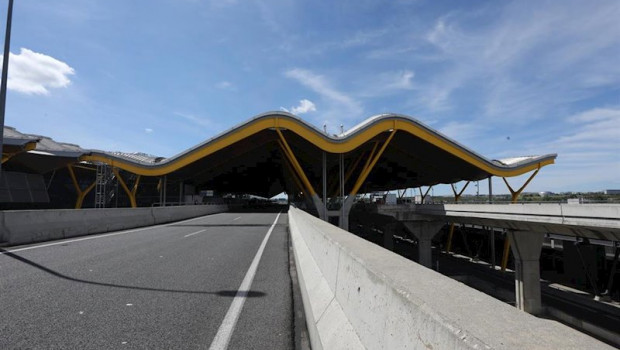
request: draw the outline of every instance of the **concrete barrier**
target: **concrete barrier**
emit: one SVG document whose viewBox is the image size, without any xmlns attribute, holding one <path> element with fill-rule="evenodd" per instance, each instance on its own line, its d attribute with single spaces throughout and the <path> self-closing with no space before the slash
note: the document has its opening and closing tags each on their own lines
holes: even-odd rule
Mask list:
<svg viewBox="0 0 620 350">
<path fill-rule="evenodd" d="M 554 321 L 537 318 L 489 296 L 366 241 L 295 208 L 289 208 L 289 224 L 312 349 L 608 349 L 612 347 Z"/>
<path fill-rule="evenodd" d="M 11 245 L 25 244 L 113 231 L 152 225 L 181 220 L 216 213 L 228 211 L 228 205 L 206 205 L 144 208 L 118 208 L 67 210 L 34 210 L 0 211 L 0 243 Z"/>
</svg>

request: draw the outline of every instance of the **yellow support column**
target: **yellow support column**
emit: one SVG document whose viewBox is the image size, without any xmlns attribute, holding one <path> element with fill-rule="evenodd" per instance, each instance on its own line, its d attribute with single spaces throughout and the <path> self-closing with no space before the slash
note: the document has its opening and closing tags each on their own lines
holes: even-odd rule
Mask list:
<svg viewBox="0 0 620 350">
<path fill-rule="evenodd" d="M 140 180 L 140 175 L 137 177 L 133 187 L 131 191 L 123 179 L 120 175 L 118 168 L 114 167 L 113 172 L 117 178 L 123 189 L 129 198 L 131 207 L 136 209 L 137 205 L 137 202 L 135 197 Z"/>
<path fill-rule="evenodd" d="M 88 193 L 95 187 L 96 181 L 96 180 L 84 190 L 81 189 L 78 182 L 75 174 L 72 165 L 68 165 L 68 170 L 77 194 L 75 209 L 81 209 L 82 205 L 83 205 L 83 201 Z"/>
<path fill-rule="evenodd" d="M 518 200 L 519 195 L 520 195 L 525 188 L 537 174 L 538 173 L 540 169 L 540 164 L 539 166 L 523 185 L 524 186 L 520 187 L 517 191 L 514 191 L 513 189 L 507 181 L 505 177 L 502 178 L 504 182 L 508 188 L 511 194 L 511 202 L 515 204 Z"/>
<path fill-rule="evenodd" d="M 311 196 L 316 194 L 306 174 L 293 153 L 293 152 L 284 138 L 280 130 L 276 130 L 282 139 L 279 143 L 281 148 L 289 162 L 289 164 L 294 170 L 298 177 L 297 179 L 301 181 L 306 192 Z"/>
<path fill-rule="evenodd" d="M 446 252 L 450 254 L 452 242 L 454 230 L 455 224 L 453 223 L 451 223 L 449 233 L 446 249 Z"/>
<path fill-rule="evenodd" d="M 362 153 L 354 162 L 349 168 L 346 174 L 345 173 L 344 183 L 346 184 L 350 178 L 354 171 L 356 169 L 364 155 L 364 153 Z M 337 194 L 339 185 L 338 184 L 339 181 L 333 181 L 328 192 L 331 196 L 335 196 Z M 375 147 L 376 149 L 376 145 L 375 143 Z"/>
<path fill-rule="evenodd" d="M 469 185 L 470 181 L 467 181 L 464 186 L 458 194 L 457 193 L 456 188 L 454 184 L 451 184 L 451 187 L 455 197 L 455 204 L 457 203 L 461 196 L 464 192 L 468 185 Z"/>
<path fill-rule="evenodd" d="M 307 191 L 310 196 L 312 196 L 316 194 L 302 167 L 300 165 L 291 149 L 283 135 L 279 129 L 275 129 L 280 138 L 280 145 L 283 150 L 285 155 L 290 162 L 303 184 Z"/>
<path fill-rule="evenodd" d="M 421 204 L 424 204 L 425 199 L 428 194 L 431 190 L 433 186 L 429 186 L 429 187 L 425 192 L 425 193 L 422 192 L 422 188 L 420 187 L 418 188 L 421 196 Z"/>
<path fill-rule="evenodd" d="M 537 168 L 523 185 L 515 192 L 508 182 L 505 177 L 501 177 L 508 188 L 511 194 L 511 203 L 516 203 L 520 195 L 525 188 L 537 174 L 541 167 L 540 163 Z M 505 272 L 510 254 L 510 241 L 508 235 L 505 236 L 504 246 L 501 264 L 501 271 Z"/>
<path fill-rule="evenodd" d="M 393 129 L 388 137 L 378 152 L 374 155 L 377 145 L 373 149 L 358 179 L 350 192 L 349 196 L 355 196 L 361 187 L 361 186 L 374 167 L 389 143 L 392 139 L 396 132 L 396 129 Z"/>
<path fill-rule="evenodd" d="M 288 157 L 286 157 L 287 159 L 285 162 L 287 169 L 289 172 L 293 180 L 299 191 L 303 192 L 305 191 L 304 187 L 295 172 L 290 162 L 291 161 L 288 161 Z"/>
<path fill-rule="evenodd" d="M 452 245 L 452 242 L 455 224 L 451 222 L 448 239 L 446 247 L 446 253 L 450 253 Z M 455 203 L 458 203 L 458 201 L 470 182 L 471 181 L 467 181 L 463 188 L 462 188 L 460 192 L 457 193 L 456 188 L 454 184 L 451 184 L 451 187 L 454 194 L 455 199 Z"/>
<path fill-rule="evenodd" d="M 312 185 L 306 175 L 303 169 L 299 163 L 279 128 L 276 128 L 276 131 L 280 138 L 279 143 L 280 146 L 287 159 L 289 160 L 290 164 L 297 174 L 298 178 L 306 189 L 306 193 L 308 193 L 304 197 L 310 200 L 314 205 L 317 211 L 320 218 L 325 218 L 326 216 L 325 208 L 324 204 L 318 196 Z"/>
</svg>

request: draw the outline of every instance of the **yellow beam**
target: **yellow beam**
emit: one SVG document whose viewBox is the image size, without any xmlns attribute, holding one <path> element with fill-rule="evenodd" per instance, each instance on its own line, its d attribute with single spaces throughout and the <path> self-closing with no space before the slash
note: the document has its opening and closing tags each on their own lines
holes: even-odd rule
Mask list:
<svg viewBox="0 0 620 350">
<path fill-rule="evenodd" d="M 515 204 L 518 200 L 519 195 L 520 195 L 525 188 L 537 174 L 539 172 L 540 168 L 539 166 L 539 168 L 535 170 L 525 183 L 516 191 L 513 190 L 513 189 L 508 182 L 505 177 L 502 178 L 504 182 L 508 188 L 511 194 L 511 202 Z"/>
<path fill-rule="evenodd" d="M 75 209 L 81 209 L 82 205 L 83 205 L 83 201 L 88 193 L 95 187 L 96 181 L 96 180 L 84 190 L 81 189 L 77 180 L 77 178 L 74 172 L 73 167 L 72 165 L 68 165 L 67 167 L 74 186 L 77 196 L 76 200 Z"/>
<path fill-rule="evenodd" d="M 132 196 L 135 198 L 137 191 L 139 183 L 140 183 L 141 175 L 137 175 L 137 177 L 135 181 L 134 185 L 131 192 L 132 192 Z"/>
<path fill-rule="evenodd" d="M 376 151 L 379 144 L 378 142 L 375 142 L 373 148 L 370 153 L 365 164 L 364 165 L 361 173 L 363 174 L 368 168 L 370 164 L 370 163 L 374 157 Z"/>
<path fill-rule="evenodd" d="M 288 155 L 287 157 L 287 161 L 285 161 L 286 166 L 293 180 L 299 191 L 303 192 L 305 191 L 304 187 L 299 179 L 290 162 L 288 159 Z"/>
<path fill-rule="evenodd" d="M 283 148 L 285 154 L 288 158 L 291 164 L 304 185 L 310 196 L 315 195 L 316 193 L 304 172 L 287 142 L 280 130 L 276 128 L 276 132 L 277 132 L 280 138 L 281 143 L 280 144 Z"/>
<path fill-rule="evenodd" d="M 422 187 L 421 186 L 418 188 L 421 196 L 421 199 L 422 203 L 420 204 L 424 204 L 424 201 L 426 197 L 432 188 L 434 186 L 429 186 L 425 193 L 423 195 L 422 191 Z"/>
<path fill-rule="evenodd" d="M 133 189 L 130 191 L 128 187 L 123 179 L 120 175 L 118 168 L 113 168 L 113 172 L 121 185 L 121 186 L 129 198 L 131 207 L 136 208 L 137 207 L 137 203 L 135 197 L 135 191 L 137 190 L 137 186 L 139 182 L 139 178 L 137 179 Z"/>
<path fill-rule="evenodd" d="M 504 243 L 502 259 L 501 264 L 501 272 L 505 272 L 507 265 L 510 253 L 510 240 L 508 234 L 505 235 Z"/>
<path fill-rule="evenodd" d="M 357 167 L 363 157 L 364 153 L 362 152 L 359 156 L 349 168 L 346 174 L 345 175 L 344 182 L 346 186 L 346 184 Z M 334 181 L 330 187 L 329 193 L 333 196 L 337 193 L 337 189 L 339 181 Z"/>
<path fill-rule="evenodd" d="M 455 199 L 455 203 L 457 203 L 463 193 L 467 187 L 469 185 L 470 181 L 467 181 L 461 191 L 457 193 L 456 189 L 455 184 L 451 184 L 451 187 L 454 194 Z"/>
<path fill-rule="evenodd" d="M 554 163 L 554 159 L 549 159 L 517 169 L 506 169 L 482 160 L 470 152 L 464 150 L 457 145 L 412 121 L 395 118 L 384 119 L 370 125 L 352 137 L 344 140 L 332 140 L 297 119 L 281 115 L 271 115 L 253 120 L 241 126 L 227 134 L 192 151 L 170 162 L 160 166 L 146 166 L 134 163 L 130 161 L 115 159 L 105 155 L 87 155 L 80 157 L 81 160 L 95 162 L 103 162 L 136 174 L 151 176 L 161 176 L 172 172 L 255 134 L 261 131 L 276 128 L 286 129 L 300 136 L 323 151 L 334 153 L 347 153 L 359 147 L 378 135 L 389 129 L 404 131 L 435 146 L 452 155 L 494 176 L 507 177 L 517 176 L 528 172 L 540 167 Z"/>
<path fill-rule="evenodd" d="M 360 188 L 363 183 L 374 167 L 384 151 L 389 143 L 392 139 L 396 132 L 396 129 L 393 129 L 387 139 L 384 143 L 379 151 L 375 155 L 367 160 L 366 165 L 355 184 L 350 192 L 351 197 L 352 196 L 356 195 Z M 372 158 L 372 161 L 368 161 Z"/>
<path fill-rule="evenodd" d="M 83 202 L 83 201 L 89 192 L 95 187 L 96 183 L 96 181 L 92 181 L 94 182 L 85 189 L 85 190 L 80 193 L 76 202 L 76 209 L 81 209 Z"/>
<path fill-rule="evenodd" d="M 446 248 L 446 252 L 449 253 L 450 253 L 452 246 L 452 241 L 454 230 L 455 224 L 453 223 L 452 222 L 450 227 L 447 244 Z"/>
</svg>

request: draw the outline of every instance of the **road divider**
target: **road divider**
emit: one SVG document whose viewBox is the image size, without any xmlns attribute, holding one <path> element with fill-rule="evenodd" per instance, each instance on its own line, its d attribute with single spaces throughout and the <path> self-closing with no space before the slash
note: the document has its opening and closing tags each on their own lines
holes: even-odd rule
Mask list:
<svg viewBox="0 0 620 350">
<path fill-rule="evenodd" d="M 288 211 L 291 239 L 312 349 L 410 349 L 414 348 L 433 349 L 611 349 L 613 348 L 593 338 L 554 321 L 538 318 L 478 291 L 312 216 L 292 206 Z"/>
<path fill-rule="evenodd" d="M 228 206 L 223 204 L 217 205 L 206 205 L 140 208 L 124 208 L 44 210 L 0 211 L 0 242 L 4 245 L 16 245 L 33 243 L 115 231 L 159 224 L 228 211 Z"/>
</svg>

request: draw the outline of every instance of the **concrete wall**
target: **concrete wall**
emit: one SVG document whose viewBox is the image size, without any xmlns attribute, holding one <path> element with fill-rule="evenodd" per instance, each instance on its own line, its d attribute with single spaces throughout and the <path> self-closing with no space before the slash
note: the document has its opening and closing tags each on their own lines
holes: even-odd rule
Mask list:
<svg viewBox="0 0 620 350">
<path fill-rule="evenodd" d="M 613 349 L 605 344 L 556 322 L 537 318 L 456 281 L 408 260 L 294 208 L 289 208 L 289 222 L 292 241 L 312 347 L 318 349 Z"/>
<path fill-rule="evenodd" d="M 25 244 L 86 235 L 158 224 L 226 211 L 228 210 L 227 205 L 198 205 L 196 206 L 162 207 L 144 208 L 118 208 L 67 210 L 32 210 L 0 211 L 0 243 L 11 245 Z"/>
</svg>

